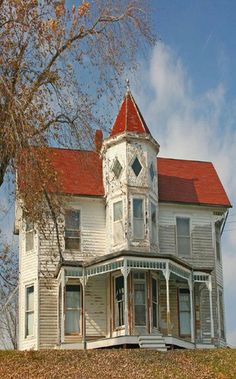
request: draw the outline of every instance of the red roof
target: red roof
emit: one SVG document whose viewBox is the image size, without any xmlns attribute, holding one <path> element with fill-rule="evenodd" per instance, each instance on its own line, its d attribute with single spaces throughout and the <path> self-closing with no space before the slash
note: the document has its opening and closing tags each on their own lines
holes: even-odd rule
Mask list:
<svg viewBox="0 0 236 379">
<path fill-rule="evenodd" d="M 130 91 L 127 91 L 122 103 L 116 119 L 111 132 L 110 135 L 112 137 L 118 134 L 125 132 L 146 133 L 150 134 L 150 132 L 137 105 Z"/>
<path fill-rule="evenodd" d="M 157 158 L 158 176 L 159 200 L 163 202 L 176 202 L 209 205 L 217 205 L 230 207 L 231 205 L 229 200 L 218 176 L 212 163 L 206 162 L 163 158 Z"/>
<path fill-rule="evenodd" d="M 159 199 L 162 202 L 175 202 L 196 204 L 225 206 L 230 207 L 231 205 L 212 163 L 204 162 L 163 158 L 157 158 L 158 172 Z M 76 195 L 103 196 L 104 192 L 102 174 L 102 165 L 99 156 L 96 152 L 92 151 L 71 150 L 50 148 L 52 164 L 59 175 L 59 181 L 61 188 L 61 193 Z"/>
<path fill-rule="evenodd" d="M 94 151 L 72 150 L 65 149 L 49 148 L 51 155 L 52 165 L 58 173 L 58 179 L 61 188 L 60 193 L 75 195 L 103 196 L 104 192 L 102 174 L 102 163 L 98 154 Z"/>
</svg>

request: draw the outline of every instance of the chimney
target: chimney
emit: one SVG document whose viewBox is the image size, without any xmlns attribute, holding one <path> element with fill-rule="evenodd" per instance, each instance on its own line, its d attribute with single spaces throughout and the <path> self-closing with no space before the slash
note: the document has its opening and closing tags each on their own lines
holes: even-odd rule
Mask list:
<svg viewBox="0 0 236 379">
<path fill-rule="evenodd" d="M 101 149 L 103 141 L 103 134 L 102 130 L 96 130 L 95 134 L 95 138 L 94 140 L 96 151 L 99 153 Z"/>
</svg>

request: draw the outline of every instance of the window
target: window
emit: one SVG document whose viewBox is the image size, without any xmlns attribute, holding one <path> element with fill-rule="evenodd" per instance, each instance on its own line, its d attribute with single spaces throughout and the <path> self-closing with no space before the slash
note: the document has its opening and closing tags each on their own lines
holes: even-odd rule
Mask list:
<svg viewBox="0 0 236 379">
<path fill-rule="evenodd" d="M 122 170 L 122 166 L 117 158 L 116 158 L 113 165 L 112 170 L 114 174 L 117 179 L 119 178 Z"/>
<path fill-rule="evenodd" d="M 156 212 L 156 208 L 155 204 L 151 203 L 151 241 L 154 243 L 158 242 L 157 241 L 157 223 Z"/>
<path fill-rule="evenodd" d="M 32 336 L 34 331 L 33 329 L 34 321 L 34 287 L 33 285 L 31 286 L 26 287 L 26 301 L 25 320 L 25 337 Z"/>
<path fill-rule="evenodd" d="M 157 328 L 158 327 L 157 322 L 158 324 L 158 303 L 157 286 L 157 282 L 156 278 L 152 277 L 152 323 L 153 327 Z"/>
<path fill-rule="evenodd" d="M 77 285 L 73 284 L 67 284 L 65 290 L 66 288 L 65 295 L 65 333 L 68 334 L 79 334 L 80 332 L 80 310 L 81 312 L 80 306 L 81 302 L 80 301 L 80 286 L 78 283 Z"/>
<path fill-rule="evenodd" d="M 67 210 L 65 214 L 65 249 L 73 249 L 77 250 L 80 249 L 80 211 L 78 210 Z"/>
<path fill-rule="evenodd" d="M 120 327 L 124 325 L 124 278 L 123 276 L 119 276 L 119 277 L 114 278 L 114 300 L 115 300 L 114 304 L 115 318 L 114 316 L 115 322 L 115 326 L 116 328 Z"/>
<path fill-rule="evenodd" d="M 25 239 L 26 243 L 25 247 L 26 251 L 28 251 L 33 250 L 34 246 L 34 225 L 27 217 L 26 220 L 26 226 Z"/>
<path fill-rule="evenodd" d="M 221 262 L 221 240 L 220 225 L 221 224 L 217 223 L 215 225 L 215 230 L 216 246 L 216 256 L 218 261 Z"/>
<path fill-rule="evenodd" d="M 190 297 L 189 290 L 187 289 L 179 289 L 179 321 L 180 331 L 180 335 L 190 335 L 191 333 L 191 316 L 190 301 Z"/>
<path fill-rule="evenodd" d="M 179 255 L 185 257 L 191 256 L 190 255 L 191 250 L 190 243 L 190 219 L 188 218 L 177 217 L 176 221 L 177 225 L 177 250 Z"/>
<path fill-rule="evenodd" d="M 136 157 L 131 166 L 136 176 L 138 176 L 141 170 L 142 170 L 142 166 L 139 161 L 137 157 Z"/>
<path fill-rule="evenodd" d="M 152 182 L 153 182 L 155 175 L 155 173 L 153 163 L 151 163 L 149 170 L 150 177 Z"/>
<path fill-rule="evenodd" d="M 123 238 L 123 203 L 122 201 L 118 201 L 118 202 L 113 203 L 113 235 L 114 245 L 116 245 L 122 242 Z"/>
<path fill-rule="evenodd" d="M 136 239 L 144 239 L 144 200 L 142 199 L 134 198 L 133 201 L 133 237 Z"/>
<path fill-rule="evenodd" d="M 226 339 L 225 338 L 224 321 L 224 309 L 223 294 L 222 290 L 219 290 L 218 294 L 219 298 L 219 316 L 220 332 L 220 338 Z"/>
<path fill-rule="evenodd" d="M 145 273 L 141 273 L 137 272 L 138 273 L 134 273 L 134 304 L 135 324 L 137 326 L 146 326 L 146 277 Z"/>
</svg>

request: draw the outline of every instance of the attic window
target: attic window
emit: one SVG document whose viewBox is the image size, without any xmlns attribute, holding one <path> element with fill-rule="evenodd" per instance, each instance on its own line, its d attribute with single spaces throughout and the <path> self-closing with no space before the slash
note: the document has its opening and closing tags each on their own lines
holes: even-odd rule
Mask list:
<svg viewBox="0 0 236 379">
<path fill-rule="evenodd" d="M 132 162 L 132 166 L 131 166 L 136 176 L 138 177 L 139 174 L 142 168 L 142 166 L 139 161 L 137 157 L 136 157 L 133 163 Z"/>
<path fill-rule="evenodd" d="M 153 182 L 155 175 L 154 166 L 153 168 L 153 164 L 152 162 L 149 169 L 150 177 L 152 181 Z"/>
<path fill-rule="evenodd" d="M 65 249 L 72 249 L 76 250 L 80 249 L 80 210 L 66 210 L 65 217 Z"/>
<path fill-rule="evenodd" d="M 117 158 L 116 158 L 114 163 L 113 166 L 112 170 L 114 174 L 117 179 L 119 178 L 122 170 L 122 166 Z"/>
<path fill-rule="evenodd" d="M 30 218 L 26 218 L 25 238 L 25 247 L 26 251 L 30 251 L 33 250 L 34 246 L 34 224 L 28 219 Z"/>
</svg>

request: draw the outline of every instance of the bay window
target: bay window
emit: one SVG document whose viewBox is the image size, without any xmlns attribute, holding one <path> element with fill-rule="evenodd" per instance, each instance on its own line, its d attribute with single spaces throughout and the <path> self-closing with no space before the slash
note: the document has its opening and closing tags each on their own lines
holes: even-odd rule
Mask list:
<svg viewBox="0 0 236 379">
<path fill-rule="evenodd" d="M 151 239 L 152 243 L 156 243 L 157 241 L 157 222 L 156 209 L 156 205 L 152 203 L 151 204 Z"/>
<path fill-rule="evenodd" d="M 114 308 L 115 318 L 114 316 L 115 324 L 115 328 L 118 328 L 124 325 L 124 278 L 123 276 L 119 276 L 114 278 Z"/>
<path fill-rule="evenodd" d="M 134 280 L 134 304 L 135 324 L 137 326 L 146 326 L 146 305 L 147 307 L 146 300 L 146 274 L 143 272 L 134 272 L 133 278 Z"/>
<path fill-rule="evenodd" d="M 144 239 L 144 200 L 140 198 L 133 198 L 133 238 L 136 239 Z"/>
<path fill-rule="evenodd" d="M 123 203 L 122 201 L 118 201 L 114 203 L 113 204 L 113 233 L 114 245 L 116 245 L 122 242 L 123 238 Z"/>
</svg>

